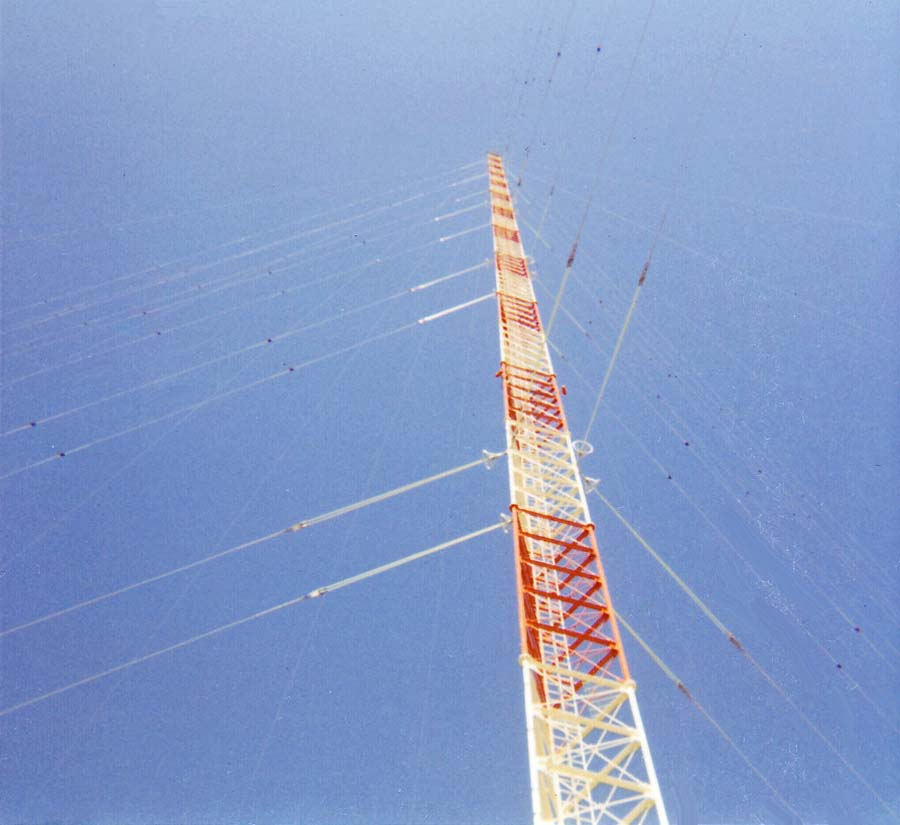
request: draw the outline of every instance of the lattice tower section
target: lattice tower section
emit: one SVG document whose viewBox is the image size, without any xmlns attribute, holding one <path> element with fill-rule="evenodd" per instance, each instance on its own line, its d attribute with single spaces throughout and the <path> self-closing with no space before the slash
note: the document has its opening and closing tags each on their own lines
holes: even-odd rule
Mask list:
<svg viewBox="0 0 900 825">
<path fill-rule="evenodd" d="M 521 642 L 534 820 L 535 824 L 668 823 L 610 599 L 575 453 L 547 346 L 501 157 L 491 154 L 488 160 L 501 350 L 500 376 L 503 382 Z"/>
</svg>

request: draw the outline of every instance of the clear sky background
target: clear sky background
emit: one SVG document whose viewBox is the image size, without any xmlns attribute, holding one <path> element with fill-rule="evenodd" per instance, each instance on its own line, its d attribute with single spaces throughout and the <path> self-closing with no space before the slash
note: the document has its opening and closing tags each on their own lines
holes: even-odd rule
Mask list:
<svg viewBox="0 0 900 825">
<path fill-rule="evenodd" d="M 492 291 L 489 265 L 410 294 L 407 288 L 481 265 L 491 256 L 485 153 L 504 155 L 546 323 L 588 198 L 592 203 L 551 338 L 573 435 L 583 435 L 638 278 L 665 215 L 645 284 L 591 435 L 583 472 L 719 617 L 784 693 L 780 693 L 725 639 L 596 496 L 590 497 L 614 604 L 733 740 L 730 745 L 629 635 L 624 643 L 672 823 L 889 823 L 900 805 L 900 580 L 898 576 L 898 212 L 900 208 L 900 22 L 898 3 L 727 2 L 419 3 L 160 0 L 72 3 L 2 2 L 2 339 L 0 620 L 2 631 L 504 447 L 495 308 L 490 300 L 427 324 L 404 325 Z M 0 823 L 406 823 L 517 823 L 531 820 L 511 538 L 498 531 L 398 570 L 298 605 L 0 717 Z M 1 710 L 354 574 L 496 522 L 509 500 L 501 462 L 209 563 L 0 639 Z"/>
</svg>

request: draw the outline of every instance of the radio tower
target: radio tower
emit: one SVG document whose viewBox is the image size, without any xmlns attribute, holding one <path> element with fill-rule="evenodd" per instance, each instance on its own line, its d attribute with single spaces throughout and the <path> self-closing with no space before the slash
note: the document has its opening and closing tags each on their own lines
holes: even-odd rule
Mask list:
<svg viewBox="0 0 900 825">
<path fill-rule="evenodd" d="M 565 418 L 561 398 L 547 346 L 501 158 L 491 153 L 488 160 L 497 289 L 503 386 L 521 642 L 534 824 L 543 824 L 668 823 L 606 583 L 575 452 Z"/>
</svg>

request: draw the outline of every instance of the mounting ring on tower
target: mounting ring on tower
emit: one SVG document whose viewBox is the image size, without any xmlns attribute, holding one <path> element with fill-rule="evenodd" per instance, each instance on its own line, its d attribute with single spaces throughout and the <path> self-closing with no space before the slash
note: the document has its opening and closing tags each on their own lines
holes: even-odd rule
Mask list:
<svg viewBox="0 0 900 825">
<path fill-rule="evenodd" d="M 572 446 L 578 460 L 587 455 L 590 455 L 593 451 L 593 446 L 588 442 L 584 440 L 573 440 Z"/>
</svg>

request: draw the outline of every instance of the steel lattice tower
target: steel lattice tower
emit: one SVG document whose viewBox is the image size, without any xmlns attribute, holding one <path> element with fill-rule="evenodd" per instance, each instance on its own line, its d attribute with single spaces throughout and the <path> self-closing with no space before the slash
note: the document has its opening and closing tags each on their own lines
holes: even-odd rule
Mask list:
<svg viewBox="0 0 900 825">
<path fill-rule="evenodd" d="M 544 334 L 501 157 L 491 154 L 488 158 L 501 354 L 500 376 L 503 381 L 513 529 L 532 796 L 535 824 L 668 823 L 608 591 L 574 448 Z"/>
</svg>

